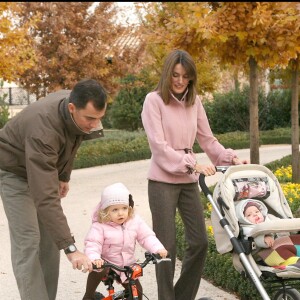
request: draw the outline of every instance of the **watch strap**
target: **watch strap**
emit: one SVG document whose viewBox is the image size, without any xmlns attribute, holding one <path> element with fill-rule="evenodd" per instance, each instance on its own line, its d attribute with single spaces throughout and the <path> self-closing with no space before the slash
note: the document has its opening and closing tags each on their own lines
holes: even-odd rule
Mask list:
<svg viewBox="0 0 300 300">
<path fill-rule="evenodd" d="M 68 254 L 73 253 L 77 251 L 77 249 L 75 245 L 76 244 L 72 244 L 70 245 L 66 248 L 64 250 L 65 254 Z"/>
</svg>

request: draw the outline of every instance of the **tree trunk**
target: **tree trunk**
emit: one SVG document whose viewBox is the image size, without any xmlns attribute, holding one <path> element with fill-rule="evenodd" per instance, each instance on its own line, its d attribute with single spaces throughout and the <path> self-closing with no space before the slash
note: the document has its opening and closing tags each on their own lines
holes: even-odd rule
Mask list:
<svg viewBox="0 0 300 300">
<path fill-rule="evenodd" d="M 258 78 L 257 63 L 253 57 L 250 57 L 249 61 L 250 71 L 250 92 L 249 101 L 250 123 L 250 162 L 253 164 L 259 164 L 259 133 L 258 110 Z"/>
<path fill-rule="evenodd" d="M 267 69 L 265 71 L 265 83 L 264 81 L 265 85 L 265 94 L 267 97 L 270 91 L 270 87 L 269 78 L 270 71 L 271 70 Z"/>
<path fill-rule="evenodd" d="M 291 114 L 291 129 L 292 135 L 291 139 L 292 145 L 292 182 L 296 183 L 300 183 L 300 176 L 299 153 L 299 114 L 298 110 L 299 98 L 299 80 L 298 63 L 299 63 L 298 58 L 292 62 L 292 78 L 291 87 L 292 91 Z"/>
<path fill-rule="evenodd" d="M 235 67 L 234 70 L 234 76 L 233 74 L 234 80 L 234 88 L 236 92 L 238 92 L 240 88 L 240 83 L 238 77 L 238 71 L 239 71 L 238 67 Z"/>
</svg>

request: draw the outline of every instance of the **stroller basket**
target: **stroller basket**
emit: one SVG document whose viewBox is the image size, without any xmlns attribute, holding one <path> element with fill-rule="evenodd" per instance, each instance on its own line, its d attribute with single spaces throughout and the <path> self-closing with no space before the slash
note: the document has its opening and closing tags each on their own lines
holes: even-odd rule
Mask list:
<svg viewBox="0 0 300 300">
<path fill-rule="evenodd" d="M 300 269 L 294 268 L 287 268 L 283 270 L 273 267 L 262 265 L 253 259 L 253 251 L 255 248 L 254 238 L 258 235 L 270 233 L 291 232 L 298 232 L 300 228 L 300 218 L 293 218 L 291 210 L 278 181 L 274 174 L 265 166 L 253 164 L 244 164 L 246 165 L 226 166 L 216 167 L 217 172 L 223 173 L 216 186 L 212 195 L 205 183 L 205 176 L 200 173 L 199 182 L 200 187 L 212 206 L 212 210 L 211 219 L 217 251 L 221 254 L 230 253 L 232 254 L 233 265 L 239 273 L 247 275 L 255 286 L 261 297 L 265 300 L 271 299 L 263 285 L 268 284 L 268 290 L 277 290 L 273 300 L 286 299 L 300 300 L 300 293 L 294 288 L 288 285 L 288 283 L 293 284 L 300 279 Z M 240 224 L 236 215 L 235 206 L 240 201 L 247 198 L 255 199 L 264 203 L 270 213 L 276 217 L 276 221 L 265 222 L 255 225 L 249 234 L 249 238 L 245 239 Z"/>
</svg>

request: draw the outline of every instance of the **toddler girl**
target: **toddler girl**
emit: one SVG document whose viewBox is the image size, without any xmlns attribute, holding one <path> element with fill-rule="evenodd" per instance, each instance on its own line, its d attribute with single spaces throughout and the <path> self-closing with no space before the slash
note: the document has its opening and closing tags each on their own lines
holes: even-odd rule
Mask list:
<svg viewBox="0 0 300 300">
<path fill-rule="evenodd" d="M 84 252 L 93 262 L 99 269 L 102 265 L 104 260 L 122 267 L 126 265 L 130 265 L 136 262 L 136 258 L 134 256 L 136 241 L 144 248 L 151 253 L 159 253 L 164 259 L 167 255 L 167 251 L 158 239 L 152 229 L 138 215 L 134 215 L 133 206 L 133 201 L 132 196 L 127 188 L 121 183 L 116 183 L 106 187 L 102 193 L 100 202 L 96 207 L 93 213 L 92 220 L 92 224 L 84 242 L 85 246 Z M 86 286 L 86 291 L 83 300 L 90 300 L 94 299 L 96 289 L 102 278 L 107 274 L 107 270 L 103 270 L 89 273 Z M 126 277 L 123 273 L 119 273 L 123 287 L 127 287 Z M 139 300 L 142 299 L 142 288 L 140 283 L 137 279 L 137 284 L 139 295 Z"/>
</svg>

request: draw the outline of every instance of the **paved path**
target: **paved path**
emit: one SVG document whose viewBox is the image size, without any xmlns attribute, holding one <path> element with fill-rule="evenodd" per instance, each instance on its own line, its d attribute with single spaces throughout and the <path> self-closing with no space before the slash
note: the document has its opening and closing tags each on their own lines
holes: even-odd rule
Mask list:
<svg viewBox="0 0 300 300">
<path fill-rule="evenodd" d="M 104 187 L 115 182 L 122 182 L 129 188 L 133 195 L 137 212 L 151 225 L 151 215 L 147 199 L 147 172 L 149 165 L 149 160 L 138 161 L 83 169 L 73 170 L 70 186 L 70 191 L 67 197 L 62 200 L 64 211 L 67 217 L 72 231 L 75 235 L 78 247 L 82 250 L 83 240 L 90 224 L 90 218 L 91 212 L 94 207 L 100 200 L 100 194 Z M 7 221 L 3 209 L 1 200 L 0 209 L 0 239 L 1 243 L 0 252 L 0 300 L 16 300 L 20 299 L 18 293 L 10 262 L 10 246 Z M 81 300 L 85 288 L 86 278 L 87 275 L 77 270 L 75 271 L 62 253 L 61 262 L 61 268 L 57 300 Z M 264 146 L 260 148 L 260 163 L 264 164 L 291 154 L 291 145 L 275 145 L 273 146 Z M 238 298 L 231 294 L 227 293 L 202 279 L 199 291 L 197 297 L 210 297 L 221 300 L 233 300 Z M 157 299 L 156 285 L 154 269 L 154 265 L 150 265 L 144 269 L 144 275 L 141 280 L 144 290 L 145 295 L 151 300 Z M 215 184 L 221 174 L 207 177 L 206 182 L 208 186 Z M 239 157 L 249 159 L 249 150 L 237 150 Z M 205 154 L 198 154 L 197 159 L 203 163 L 209 163 Z M 143 259 L 143 251 L 139 246 L 137 249 L 137 257 Z M 180 268 L 180 261 L 177 262 L 176 279 Z"/>
</svg>

